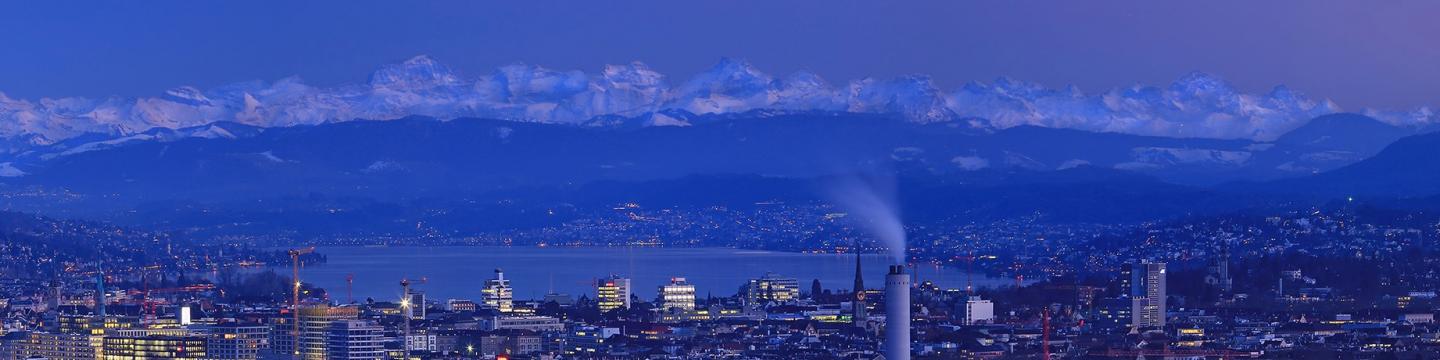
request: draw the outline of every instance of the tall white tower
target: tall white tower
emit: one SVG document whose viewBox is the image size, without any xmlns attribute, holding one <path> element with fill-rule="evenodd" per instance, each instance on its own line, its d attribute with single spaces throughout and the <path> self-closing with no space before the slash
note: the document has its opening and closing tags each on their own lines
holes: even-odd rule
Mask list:
<svg viewBox="0 0 1440 360">
<path fill-rule="evenodd" d="M 906 274 L 904 265 L 890 265 L 886 280 L 885 294 L 886 310 L 886 325 L 885 356 L 887 360 L 910 360 L 910 277 Z"/>
</svg>

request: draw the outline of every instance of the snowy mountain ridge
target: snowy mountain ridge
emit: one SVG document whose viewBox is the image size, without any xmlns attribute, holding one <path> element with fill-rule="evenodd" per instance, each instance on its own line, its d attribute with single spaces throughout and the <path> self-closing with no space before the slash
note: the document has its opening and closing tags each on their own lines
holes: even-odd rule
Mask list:
<svg viewBox="0 0 1440 360">
<path fill-rule="evenodd" d="M 1244 94 L 1217 77 L 1201 73 L 1188 74 L 1166 87 L 1137 86 L 1088 95 L 1073 87 L 1054 89 L 1005 77 L 989 83 L 971 82 L 953 91 L 943 91 L 927 76 L 916 75 L 890 79 L 865 78 L 834 86 L 818 75 L 804 71 L 782 77 L 770 76 L 742 60 L 724 59 L 708 70 L 672 87 L 669 78 L 640 62 L 606 66 L 598 73 L 553 70 L 533 65 L 508 65 L 474 79 L 465 79 L 431 57 L 422 55 L 377 69 L 367 83 L 326 88 L 310 86 L 294 76 L 271 82 L 241 82 L 206 90 L 185 86 L 174 88 L 157 97 L 91 99 L 75 97 L 30 100 L 10 98 L 0 92 L 0 134 L 6 154 L 93 134 L 114 137 L 138 135 L 156 128 L 177 130 L 228 121 L 260 128 L 314 124 L 361 119 L 393 119 L 416 115 L 445 119 L 475 117 L 534 122 L 594 125 L 594 119 L 609 117 L 645 117 L 649 126 L 688 126 L 686 119 L 665 115 L 677 111 L 703 115 L 746 112 L 751 110 L 822 111 L 891 114 L 908 121 L 923 123 L 966 121 L 968 125 L 999 129 L 1023 125 L 1173 137 L 1272 139 L 1317 116 L 1339 112 L 1341 107 L 1328 100 L 1314 100 L 1280 85 L 1267 94 Z M 1428 107 L 1406 112 L 1364 111 L 1392 125 L 1415 127 L 1436 123 L 1437 116 Z"/>
</svg>

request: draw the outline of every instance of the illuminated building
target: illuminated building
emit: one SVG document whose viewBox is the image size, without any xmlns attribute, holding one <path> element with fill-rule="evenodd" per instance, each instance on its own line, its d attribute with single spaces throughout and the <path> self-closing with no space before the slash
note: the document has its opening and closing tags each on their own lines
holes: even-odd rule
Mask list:
<svg viewBox="0 0 1440 360">
<path fill-rule="evenodd" d="M 509 280 L 505 280 L 502 269 L 495 269 L 495 278 L 486 281 L 482 293 L 482 303 L 485 307 L 497 310 L 503 313 L 508 313 L 513 311 L 513 292 Z"/>
<path fill-rule="evenodd" d="M 299 358 L 303 360 L 326 360 L 331 322 L 357 319 L 359 314 L 358 309 L 354 307 L 331 307 L 324 305 L 315 305 L 317 306 L 302 307 L 299 314 L 300 320 L 300 332 L 297 344 Z"/>
<path fill-rule="evenodd" d="M 449 299 L 446 303 L 446 309 L 453 312 L 460 312 L 473 311 L 477 310 L 477 306 L 473 301 L 465 299 Z"/>
<path fill-rule="evenodd" d="M 91 335 L 85 334 L 70 334 L 40 333 L 29 333 L 29 337 L 23 340 L 16 349 L 16 359 L 41 358 L 52 360 L 96 360 L 99 349 L 91 341 Z"/>
<path fill-rule="evenodd" d="M 526 330 L 539 332 L 550 331 L 559 331 L 564 329 L 564 323 L 557 318 L 546 316 L 512 316 L 503 315 L 490 318 L 486 324 L 485 330 Z"/>
<path fill-rule="evenodd" d="M 991 301 L 982 299 L 978 295 L 968 296 L 965 304 L 964 320 L 962 324 L 969 325 L 983 324 L 991 322 L 994 318 L 994 305 Z"/>
<path fill-rule="evenodd" d="M 772 273 L 767 273 L 764 277 L 748 280 L 746 298 L 749 304 L 756 305 L 771 302 L 782 303 L 798 299 L 800 294 L 798 281 L 793 278 L 784 278 Z"/>
<path fill-rule="evenodd" d="M 140 360 L 181 359 L 190 360 L 207 359 L 206 349 L 207 341 L 205 337 L 193 335 L 187 336 L 153 335 L 144 336 L 105 336 L 103 343 L 103 360 Z"/>
<path fill-rule="evenodd" d="M 277 316 L 269 317 L 266 324 L 271 330 L 269 333 L 269 347 L 266 358 L 293 358 L 298 353 L 297 344 L 297 336 L 293 332 L 292 317 L 283 311 Z"/>
<path fill-rule="evenodd" d="M 1174 345 L 1178 347 L 1187 348 L 1196 348 L 1204 346 L 1206 335 L 1204 329 L 1196 326 L 1183 326 L 1175 329 L 1175 340 Z"/>
<path fill-rule="evenodd" d="M 600 355 L 606 353 L 608 349 L 606 345 L 606 341 L 613 336 L 621 334 L 618 328 L 586 326 L 580 326 L 571 331 L 566 340 L 566 347 L 564 353 L 568 355 L 575 355 L 578 357 L 584 357 Z"/>
<path fill-rule="evenodd" d="M 684 311 L 691 311 L 695 310 L 695 298 L 696 288 L 682 277 L 671 278 L 671 283 L 660 286 L 658 291 L 660 298 L 660 309 L 667 311 L 679 310 Z"/>
<path fill-rule="evenodd" d="M 263 325 L 246 325 L 229 324 L 207 327 L 206 331 L 211 335 L 207 343 L 206 353 L 209 359 L 222 360 L 253 360 L 258 358 L 261 350 L 269 348 L 270 327 Z"/>
<path fill-rule="evenodd" d="M 384 328 L 370 321 L 358 320 L 337 320 L 329 323 L 326 333 L 326 354 L 329 360 L 378 360 L 386 358 L 383 344 Z"/>
<path fill-rule="evenodd" d="M 630 279 L 613 276 L 608 278 L 600 280 L 597 284 L 597 298 L 598 306 L 601 312 L 607 312 L 619 308 L 630 308 L 631 283 Z"/>
<path fill-rule="evenodd" d="M 1123 333 L 1128 331 L 1128 327 L 1133 320 L 1132 309 L 1133 305 L 1129 297 L 1108 297 L 1099 300 L 1094 310 L 1093 325 L 1098 329 L 1104 332 L 1111 333 Z"/>
<path fill-rule="evenodd" d="M 60 333 L 88 335 L 90 339 L 90 345 L 94 352 L 93 357 L 98 358 L 102 357 L 103 338 L 108 334 L 113 334 L 115 330 L 128 329 L 138 326 L 140 319 L 136 317 L 116 316 L 98 316 L 71 314 L 61 314 L 57 319 L 58 326 Z"/>
</svg>

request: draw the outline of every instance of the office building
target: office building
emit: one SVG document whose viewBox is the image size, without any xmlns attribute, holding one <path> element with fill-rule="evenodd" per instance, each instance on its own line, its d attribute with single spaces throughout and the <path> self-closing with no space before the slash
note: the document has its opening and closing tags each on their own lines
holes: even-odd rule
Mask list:
<svg viewBox="0 0 1440 360">
<path fill-rule="evenodd" d="M 298 335 L 294 326 L 292 317 L 287 313 L 283 311 L 282 312 L 266 319 L 266 324 L 271 330 L 269 333 L 269 349 L 262 349 L 262 358 L 271 359 L 293 359 L 298 357 Z"/>
<path fill-rule="evenodd" d="M 963 325 L 969 325 L 986 324 L 992 322 L 994 318 L 994 304 L 989 300 L 985 300 L 977 295 L 971 295 L 965 302 Z"/>
<path fill-rule="evenodd" d="M 95 360 L 100 353 L 100 349 L 93 344 L 91 334 L 76 334 L 32 332 L 28 337 L 21 339 L 15 350 L 16 359 L 41 358 L 52 360 Z"/>
<path fill-rule="evenodd" d="M 326 333 L 326 355 L 329 360 L 380 360 L 385 358 L 384 338 L 384 328 L 370 321 L 353 320 L 338 320 L 329 322 Z"/>
<path fill-rule="evenodd" d="M 683 277 L 677 277 L 671 279 L 670 283 L 660 286 L 658 291 L 660 304 L 659 308 L 665 311 L 673 311 L 677 310 L 686 312 L 695 310 L 695 300 L 696 288 Z"/>
<path fill-rule="evenodd" d="M 359 314 L 357 307 L 331 307 L 324 305 L 315 305 L 317 306 L 302 307 L 299 314 L 300 320 L 300 332 L 297 345 L 300 360 L 326 360 L 329 349 L 329 339 L 332 322 L 357 319 Z"/>
<path fill-rule="evenodd" d="M 244 325 L 240 324 L 224 324 L 204 328 L 210 335 L 207 343 L 206 353 L 209 359 L 220 360 L 257 360 L 261 351 L 269 348 L 270 327 L 265 325 L 257 324 Z"/>
<path fill-rule="evenodd" d="M 484 330 L 526 330 L 538 332 L 553 331 L 559 331 L 564 329 L 564 323 L 559 319 L 554 317 L 533 315 L 529 316 L 519 316 L 500 315 L 491 318 L 485 322 Z"/>
<path fill-rule="evenodd" d="M 171 335 L 143 335 L 139 336 L 121 335 L 107 335 L 103 341 L 103 360 L 194 360 L 207 359 L 207 340 L 204 336 L 194 335 L 177 336 Z"/>
<path fill-rule="evenodd" d="M 406 312 L 409 318 L 414 319 L 423 319 L 427 316 L 426 307 L 426 299 L 424 291 L 410 290 L 409 296 L 405 301 L 406 306 L 401 312 Z"/>
<path fill-rule="evenodd" d="M 477 310 L 477 304 L 471 300 L 465 299 L 448 299 L 445 305 L 446 310 L 453 312 L 472 312 Z"/>
<path fill-rule="evenodd" d="M 615 276 L 614 276 L 597 281 L 597 303 L 600 311 L 605 312 L 622 308 L 628 309 L 631 305 L 631 279 Z"/>
<path fill-rule="evenodd" d="M 502 269 L 495 269 L 495 278 L 485 281 L 485 285 L 482 291 L 482 305 L 488 308 L 497 310 L 503 313 L 508 313 L 513 311 L 513 292 L 509 280 L 505 279 Z"/>
<path fill-rule="evenodd" d="M 565 354 L 580 357 L 602 356 L 607 352 L 608 348 L 606 342 L 613 336 L 619 335 L 621 333 L 618 328 L 590 326 L 580 326 L 571 330 L 566 339 L 566 343 Z"/>
<path fill-rule="evenodd" d="M 1164 327 L 1166 318 L 1166 263 L 1145 261 L 1138 264 L 1130 264 L 1130 295 L 1132 303 L 1132 326 L 1136 328 L 1149 328 Z"/>
<path fill-rule="evenodd" d="M 748 303 L 752 305 L 759 305 L 767 303 L 783 303 L 798 299 L 800 294 L 798 280 L 793 278 L 785 278 L 773 273 L 767 273 L 763 277 L 750 280 L 747 285 L 747 289 L 746 298 Z"/>
</svg>

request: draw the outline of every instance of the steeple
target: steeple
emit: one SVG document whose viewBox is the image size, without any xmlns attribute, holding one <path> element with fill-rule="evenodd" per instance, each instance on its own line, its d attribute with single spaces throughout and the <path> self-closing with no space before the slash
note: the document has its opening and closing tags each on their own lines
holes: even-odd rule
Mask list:
<svg viewBox="0 0 1440 360">
<path fill-rule="evenodd" d="M 864 288 L 862 271 L 861 264 L 861 255 L 857 250 L 855 258 L 856 259 L 855 268 L 854 291 L 858 293 L 863 292 Z"/>
<path fill-rule="evenodd" d="M 863 282 L 863 274 L 861 266 L 861 254 L 857 249 L 856 256 L 856 271 L 854 283 L 854 298 L 852 304 L 852 321 L 855 326 L 860 327 L 865 327 L 867 320 L 867 306 L 865 300 L 865 288 Z"/>
</svg>

